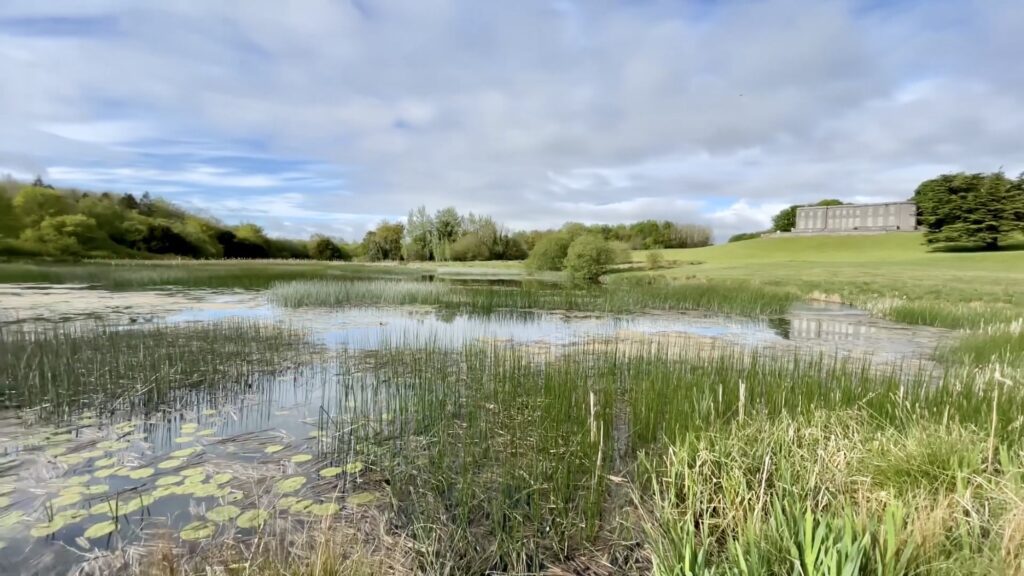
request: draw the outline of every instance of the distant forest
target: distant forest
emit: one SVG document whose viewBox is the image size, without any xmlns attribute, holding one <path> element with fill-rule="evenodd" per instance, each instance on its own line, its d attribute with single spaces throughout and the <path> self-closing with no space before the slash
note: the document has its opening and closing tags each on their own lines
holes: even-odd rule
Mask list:
<svg viewBox="0 0 1024 576">
<path fill-rule="evenodd" d="M 211 217 L 191 213 L 163 199 L 144 194 L 99 193 L 54 187 L 39 179 L 27 184 L 8 178 L 0 182 L 0 257 L 100 258 L 295 259 L 386 261 L 466 261 L 527 259 L 536 246 L 544 240 L 564 256 L 566 246 L 581 237 L 602 239 L 611 250 L 685 248 L 711 245 L 712 230 L 704 226 L 649 220 L 629 224 L 607 225 L 566 224 L 556 230 L 510 231 L 487 215 L 461 214 L 453 206 L 429 213 L 424 206 L 410 212 L 406 221 L 383 221 L 359 241 L 346 242 L 320 235 L 307 239 L 270 238 L 258 224 L 227 225 Z M 547 269 L 553 266 L 550 262 L 539 267 Z"/>
</svg>

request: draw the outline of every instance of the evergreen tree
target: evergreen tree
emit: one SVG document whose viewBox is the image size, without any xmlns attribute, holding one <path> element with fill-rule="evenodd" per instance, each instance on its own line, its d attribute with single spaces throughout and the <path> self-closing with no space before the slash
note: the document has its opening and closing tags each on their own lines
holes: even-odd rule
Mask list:
<svg viewBox="0 0 1024 576">
<path fill-rule="evenodd" d="M 1001 172 L 989 174 L 978 173 L 970 174 L 963 173 L 947 174 L 924 182 L 915 190 L 914 199 L 918 206 L 920 223 L 925 229 L 925 239 L 928 244 L 953 243 L 979 244 L 989 250 L 998 248 L 999 242 L 1016 233 L 1024 232 L 1024 174 L 1013 182 Z"/>
</svg>

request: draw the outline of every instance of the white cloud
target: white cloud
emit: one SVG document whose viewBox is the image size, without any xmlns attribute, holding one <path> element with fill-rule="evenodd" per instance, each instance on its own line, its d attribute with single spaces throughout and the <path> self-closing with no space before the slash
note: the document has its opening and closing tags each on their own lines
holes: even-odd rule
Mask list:
<svg viewBox="0 0 1024 576">
<path fill-rule="evenodd" d="M 0 93 L 0 165 L 106 186 L 117 180 L 203 194 L 213 212 L 230 217 L 235 209 L 218 199 L 318 190 L 287 205 L 328 217 L 282 216 L 278 225 L 298 230 L 361 218 L 358 229 L 387 215 L 400 216 L 419 204 L 487 212 L 515 227 L 548 226 L 565 220 L 622 221 L 640 217 L 675 218 L 711 223 L 722 238 L 738 230 L 762 228 L 776 207 L 827 197 L 851 199 L 907 198 L 918 181 L 944 170 L 1024 170 L 1024 70 L 1018 63 L 1024 48 L 1024 7 L 1016 0 L 910 1 L 891 4 L 850 0 L 707 3 L 534 0 L 483 4 L 469 0 L 390 0 L 361 4 L 320 0 L 284 4 L 270 0 L 142 4 L 123 0 L 9 0 L 0 5 L 0 63 L 9 81 Z M 86 17 L 107 22 L 100 33 L 47 35 L 43 20 L 38 34 L 5 33 L 4 18 L 41 19 Z M 221 164 L 217 157 L 238 142 L 259 142 L 246 167 Z M 262 168 L 259 159 L 300 159 L 331 168 L 307 177 L 288 167 Z M 345 182 L 321 175 L 344 170 Z M 179 154 L 190 157 L 162 163 L 159 158 Z"/>
</svg>

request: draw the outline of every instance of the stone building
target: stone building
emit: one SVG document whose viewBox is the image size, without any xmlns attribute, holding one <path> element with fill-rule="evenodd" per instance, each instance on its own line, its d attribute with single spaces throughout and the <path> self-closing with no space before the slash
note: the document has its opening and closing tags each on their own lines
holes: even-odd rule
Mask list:
<svg viewBox="0 0 1024 576">
<path fill-rule="evenodd" d="M 917 211 L 915 202 L 906 202 L 828 206 L 810 206 L 797 208 L 794 233 L 842 233 L 910 231 L 917 230 Z"/>
</svg>

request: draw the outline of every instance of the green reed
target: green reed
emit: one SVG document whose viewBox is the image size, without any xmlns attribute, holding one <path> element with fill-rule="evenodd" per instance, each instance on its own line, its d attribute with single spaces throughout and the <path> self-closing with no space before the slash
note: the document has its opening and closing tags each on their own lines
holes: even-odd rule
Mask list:
<svg viewBox="0 0 1024 576">
<path fill-rule="evenodd" d="M 865 478 L 875 483 L 869 495 L 904 494 L 910 503 L 921 495 L 952 494 L 964 479 L 972 482 L 1003 465 L 1000 455 L 1019 453 L 1023 395 L 1013 383 L 960 371 L 943 377 L 896 366 L 883 369 L 864 359 L 698 349 L 682 352 L 655 348 L 609 349 L 592 343 L 549 354 L 498 346 L 469 346 L 455 351 L 429 345 L 413 349 L 396 343 L 346 362 L 353 367 L 343 375 L 344 398 L 333 426 L 336 458 L 366 460 L 386 478 L 399 526 L 419 543 L 421 570 L 453 573 L 538 572 L 613 548 L 623 525 L 639 531 L 626 536 L 644 539 L 657 558 L 677 549 L 679 534 L 666 536 L 659 527 L 663 522 L 707 530 L 719 523 L 723 534 L 694 533 L 698 544 L 726 541 L 734 548 L 762 532 L 743 532 L 723 504 L 703 512 L 705 520 L 688 520 L 686 508 L 676 517 L 675 493 L 666 505 L 660 487 L 668 471 L 663 458 L 690 459 L 700 463 L 721 459 L 746 477 L 761 480 L 727 495 L 745 505 L 760 502 L 744 519 L 766 523 L 774 514 L 781 530 L 801 530 L 807 510 L 835 526 L 855 519 L 860 532 L 875 534 L 889 522 L 885 508 L 868 507 L 855 489 Z M 849 449 L 846 442 L 862 442 L 865 451 L 855 467 L 844 467 L 833 492 L 818 490 Z M 794 566 L 793 540 L 780 539 L 776 548 L 741 552 L 771 554 L 764 566 Z M 713 490 L 725 471 L 718 465 L 697 484 L 681 482 L 686 489 Z M 788 436 L 822 428 L 824 422 L 832 426 L 813 440 L 786 443 Z M 630 571 L 643 562 L 642 555 L 626 555 L 617 569 Z M 720 562 L 734 553 L 715 544 L 705 552 Z M 885 561 L 888 538 L 866 542 Z M 624 521 L 638 511 L 649 515 L 644 522 Z M 970 545 L 989 550 L 993 543 L 988 538 Z M 723 451 L 747 446 L 750 452 L 736 455 Z M 637 490 L 629 501 L 623 478 Z M 1000 529 L 985 518 L 983 529 Z M 844 505 L 857 514 L 847 519 Z M 887 574 L 910 573 L 894 567 Z"/>
<path fill-rule="evenodd" d="M 130 329 L 105 325 L 75 326 L 57 325 L 33 330 L 16 326 L 0 327 L 0 398 L 4 405 L 37 410 L 47 416 L 64 418 L 81 407 L 106 410 L 159 406 L 167 402 L 180 390 L 195 390 L 204 393 L 225 393 L 238 390 L 259 376 L 276 373 L 299 359 L 304 361 L 312 346 L 306 334 L 292 329 L 249 321 L 225 321 L 210 324 L 162 325 Z"/>
<path fill-rule="evenodd" d="M 642 311 L 691 311 L 696 310 L 757 316 L 784 314 L 797 298 L 793 293 L 749 284 L 696 282 L 679 284 L 637 285 L 616 284 L 602 288 L 549 288 L 527 287 L 519 288 L 456 286 L 381 280 L 344 282 L 326 279 L 274 283 L 269 292 L 270 301 L 288 307 L 330 307 L 396 305 L 427 305 L 480 313 L 510 310 L 547 310 L 622 313 Z"/>
</svg>

